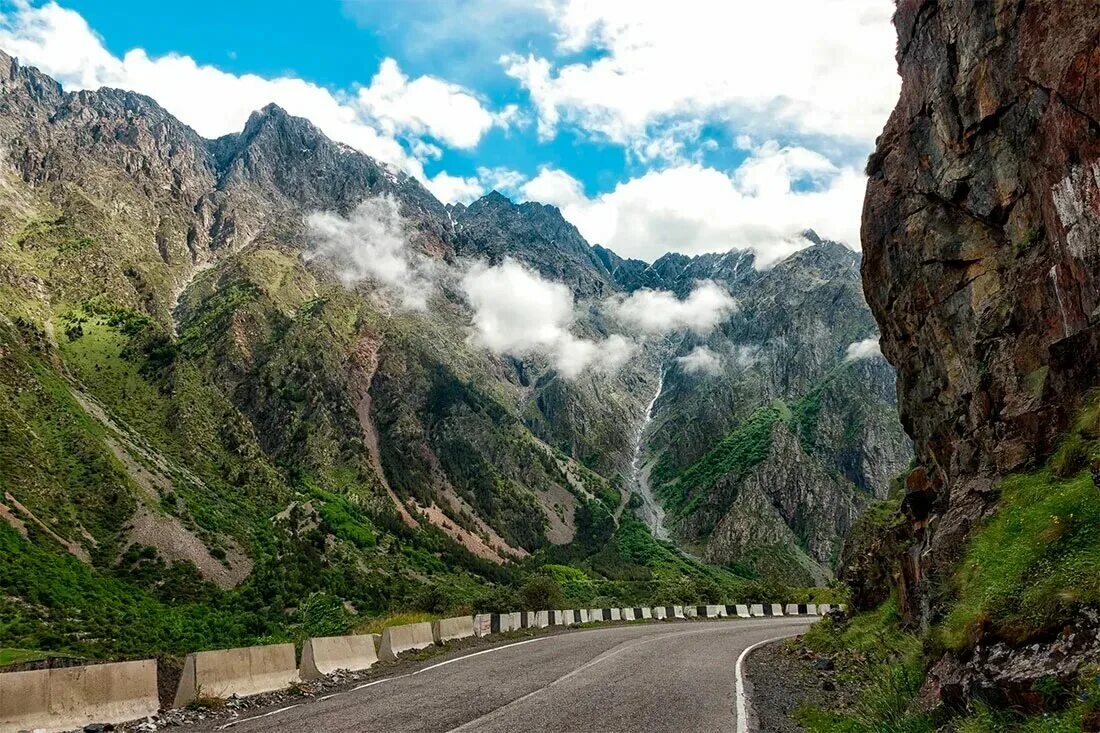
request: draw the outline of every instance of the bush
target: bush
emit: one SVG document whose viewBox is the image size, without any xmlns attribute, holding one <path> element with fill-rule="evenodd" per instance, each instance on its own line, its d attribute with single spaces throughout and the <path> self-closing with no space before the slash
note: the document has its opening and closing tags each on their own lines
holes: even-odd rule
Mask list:
<svg viewBox="0 0 1100 733">
<path fill-rule="evenodd" d="M 518 593 L 523 608 L 533 610 L 556 609 L 561 607 L 564 603 L 564 595 L 558 582 L 548 575 L 537 575 L 524 584 Z"/>
</svg>

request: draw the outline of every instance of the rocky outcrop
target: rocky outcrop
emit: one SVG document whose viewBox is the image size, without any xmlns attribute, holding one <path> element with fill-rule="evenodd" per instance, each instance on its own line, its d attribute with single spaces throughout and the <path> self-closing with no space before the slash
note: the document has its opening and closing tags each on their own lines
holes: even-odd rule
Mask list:
<svg viewBox="0 0 1100 733">
<path fill-rule="evenodd" d="M 997 477 L 1025 466 L 1048 453 L 1087 390 L 1100 384 L 1100 14 L 1092 2 L 1041 1 L 972 3 L 937 0 L 901 0 L 896 14 L 903 93 L 868 164 L 869 180 L 862 225 L 864 291 L 881 328 L 884 353 L 897 369 L 901 419 L 916 442 L 919 466 L 909 475 L 905 504 L 914 540 L 901 565 L 899 601 L 907 618 L 927 622 L 936 608 L 935 582 L 955 561 L 969 532 L 992 506 Z"/>
</svg>

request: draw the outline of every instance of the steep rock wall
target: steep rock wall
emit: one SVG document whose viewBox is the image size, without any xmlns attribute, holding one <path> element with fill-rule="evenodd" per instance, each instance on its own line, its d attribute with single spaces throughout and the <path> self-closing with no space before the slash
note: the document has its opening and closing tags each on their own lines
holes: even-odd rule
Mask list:
<svg viewBox="0 0 1100 733">
<path fill-rule="evenodd" d="M 868 167 L 869 180 L 863 218 L 863 277 L 866 296 L 882 331 L 884 353 L 897 369 L 902 422 L 917 444 L 918 466 L 909 476 L 905 507 L 911 521 L 912 544 L 902 563 L 899 585 L 901 605 L 910 619 L 927 620 L 936 603 L 934 582 L 956 559 L 966 536 L 995 500 L 996 477 L 1025 466 L 1050 451 L 1086 391 L 1100 384 L 1100 14 L 1089 0 L 1018 0 L 979 3 L 944 0 L 899 0 L 895 21 L 899 35 L 898 60 L 904 88 Z"/>
</svg>

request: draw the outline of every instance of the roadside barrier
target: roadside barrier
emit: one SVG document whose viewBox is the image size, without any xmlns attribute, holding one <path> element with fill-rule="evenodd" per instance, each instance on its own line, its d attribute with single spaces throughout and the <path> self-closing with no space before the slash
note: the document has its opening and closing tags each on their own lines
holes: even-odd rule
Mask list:
<svg viewBox="0 0 1100 733">
<path fill-rule="evenodd" d="M 589 622 L 600 622 L 605 620 L 603 614 L 603 609 L 589 609 L 588 614 L 588 618 Z"/>
<path fill-rule="evenodd" d="M 468 616 L 435 620 L 431 623 L 434 643 L 442 644 L 448 641 L 466 638 L 474 636 L 473 618 Z"/>
<path fill-rule="evenodd" d="M 431 623 L 426 622 L 387 627 L 383 630 L 381 642 L 378 652 L 379 659 L 389 661 L 396 660 L 399 654 L 432 646 L 435 642 Z"/>
<path fill-rule="evenodd" d="M 697 607 L 693 606 L 686 606 L 683 610 L 684 618 L 697 618 Z"/>
<path fill-rule="evenodd" d="M 621 614 L 621 620 L 626 621 L 634 621 L 635 619 L 634 608 L 624 608 L 620 610 Z"/>
<path fill-rule="evenodd" d="M 122 723 L 157 714 L 158 707 L 156 660 L 139 661 L 4 673 L 0 674 L 0 732 L 40 729 L 65 730 L 78 729 L 92 723 Z"/>
<path fill-rule="evenodd" d="M 562 610 L 562 625 L 571 625 L 575 623 L 575 615 L 573 610 Z"/>
<path fill-rule="evenodd" d="M 478 637 L 483 637 L 492 633 L 492 627 L 491 614 L 475 614 L 473 618 L 473 622 L 475 634 Z"/>
<path fill-rule="evenodd" d="M 174 704 L 178 708 L 194 701 L 199 696 L 224 699 L 233 695 L 246 696 L 283 689 L 299 679 L 293 643 L 191 653 L 186 657 Z"/>
<path fill-rule="evenodd" d="M 303 646 L 300 674 L 301 679 L 310 680 L 329 675 L 340 669 L 355 671 L 367 669 L 378 661 L 377 650 L 372 635 L 352 635 L 347 636 L 310 638 Z M 473 631 L 471 618 L 466 616 L 465 620 L 472 636 Z"/>
<path fill-rule="evenodd" d="M 785 615 L 801 615 L 800 606 L 797 604 L 787 604 L 785 608 Z"/>
<path fill-rule="evenodd" d="M 657 620 L 665 620 L 667 617 L 667 611 L 666 607 L 653 607 L 652 612 L 653 618 Z"/>
<path fill-rule="evenodd" d="M 781 604 L 771 604 L 764 607 L 765 615 L 768 616 L 784 616 L 783 610 Z"/>
<path fill-rule="evenodd" d="M 580 609 L 575 612 L 576 622 L 583 624 L 589 622 L 589 613 L 587 609 Z"/>
<path fill-rule="evenodd" d="M 735 607 L 737 616 L 741 618 L 749 618 L 750 616 L 749 609 L 747 605 L 741 604 L 737 604 Z"/>
<path fill-rule="evenodd" d="M 750 607 L 750 615 L 754 617 L 762 617 L 765 615 L 763 605 L 759 604 L 752 604 Z"/>
</svg>

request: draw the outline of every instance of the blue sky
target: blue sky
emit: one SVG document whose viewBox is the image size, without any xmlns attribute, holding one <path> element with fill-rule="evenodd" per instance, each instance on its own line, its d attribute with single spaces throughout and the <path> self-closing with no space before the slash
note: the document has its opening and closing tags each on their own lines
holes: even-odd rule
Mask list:
<svg viewBox="0 0 1100 733">
<path fill-rule="evenodd" d="M 682 0 L 674 4 L 573 0 L 352 0 L 304 4 L 279 1 L 150 3 L 133 0 L 66 0 L 60 4 L 0 0 L 0 47 L 51 74 L 70 89 L 118 86 L 146 93 L 208 137 L 238 130 L 249 110 L 270 100 L 311 119 L 329 134 L 418 177 L 443 200 L 468 201 L 494 187 L 517 199 L 556 204 L 590 241 L 604 243 L 624 255 L 651 260 L 665 251 L 700 252 L 751 248 L 765 264 L 802 246 L 797 234 L 808 227 L 857 247 L 863 163 L 897 96 L 891 0 L 776 0 L 770 3 Z"/>
</svg>

